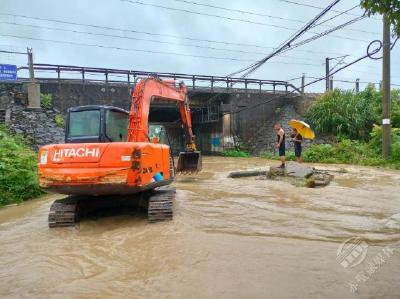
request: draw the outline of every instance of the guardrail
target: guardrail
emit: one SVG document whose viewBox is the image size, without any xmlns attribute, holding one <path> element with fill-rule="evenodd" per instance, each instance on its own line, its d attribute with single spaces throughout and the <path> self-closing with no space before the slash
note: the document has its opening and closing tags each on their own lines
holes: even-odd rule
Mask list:
<svg viewBox="0 0 400 299">
<path fill-rule="evenodd" d="M 111 83 L 116 82 L 130 84 L 135 82 L 136 78 L 146 76 L 155 76 L 161 78 L 171 78 L 178 80 L 186 81 L 186 85 L 193 90 L 206 88 L 213 92 L 217 89 L 224 89 L 243 88 L 246 90 L 272 91 L 289 92 L 289 88 L 293 91 L 302 92 L 292 84 L 286 81 L 276 80 L 268 80 L 245 78 L 226 77 L 220 76 L 199 75 L 178 73 L 153 72 L 102 68 L 86 67 L 66 65 L 42 64 L 34 64 L 35 77 L 39 80 L 51 79 L 52 80 L 81 80 L 83 83 L 93 81 L 99 81 L 107 83 Z M 40 72 L 53 73 L 57 76 L 49 78 L 37 76 Z M 104 79 L 100 80 L 88 79 L 88 75 L 94 75 L 104 74 Z M 80 79 L 72 78 L 71 73 L 80 74 Z M 29 67 L 21 67 L 17 70 L 29 70 Z M 124 78 L 116 80 L 114 78 Z"/>
</svg>

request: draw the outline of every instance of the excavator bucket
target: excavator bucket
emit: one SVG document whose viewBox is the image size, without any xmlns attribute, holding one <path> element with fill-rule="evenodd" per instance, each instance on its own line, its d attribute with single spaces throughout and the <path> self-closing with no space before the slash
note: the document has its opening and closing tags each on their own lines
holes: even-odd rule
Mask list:
<svg viewBox="0 0 400 299">
<path fill-rule="evenodd" d="M 177 171 L 178 172 L 184 173 L 188 173 L 201 171 L 202 167 L 202 160 L 201 153 L 198 151 L 194 151 L 192 152 L 180 152 L 179 155 L 176 172 Z"/>
</svg>

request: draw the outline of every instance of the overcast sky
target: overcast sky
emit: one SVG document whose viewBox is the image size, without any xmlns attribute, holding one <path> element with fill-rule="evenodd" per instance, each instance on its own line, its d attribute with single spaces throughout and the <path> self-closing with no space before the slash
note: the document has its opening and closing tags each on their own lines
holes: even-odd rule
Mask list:
<svg viewBox="0 0 400 299">
<path fill-rule="evenodd" d="M 219 0 L 187 0 L 196 3 L 249 12 L 253 14 L 196 5 L 180 0 L 133 0 L 129 1 L 117 0 L 0 0 L 0 49 L 23 51 L 32 46 L 36 63 L 44 63 L 168 72 L 175 72 L 225 76 L 263 57 L 288 38 L 307 21 L 313 18 L 320 10 L 309 6 L 326 7 L 332 1 L 322 0 L 267 0 Z M 325 57 L 349 56 L 344 59 L 347 63 L 365 54 L 369 42 L 382 37 L 382 22 L 378 16 L 360 21 L 334 33 L 272 59 L 249 77 L 254 78 L 288 80 L 299 77 L 304 73 L 309 77 L 322 77 L 325 72 Z M 354 81 L 357 77 L 363 82 L 379 82 L 381 78 L 381 62 L 367 59 L 335 75 L 335 79 Z M 315 28 L 304 36 L 308 37 L 354 18 L 354 15 L 344 14 Z M 400 41 L 392 51 L 392 83 L 400 85 Z M 0 53 L 0 63 L 26 65 L 26 57 Z M 339 11 L 347 10 L 358 4 L 358 0 L 343 0 L 333 8 Z M 305 91 L 323 91 L 324 82 L 308 87 Z M 37 18 L 91 25 L 91 27 L 37 19 Z M 354 84 L 336 82 L 335 86 L 353 88 Z M 348 13 L 359 15 L 364 13 L 359 7 Z M 334 16 L 338 12 L 329 12 L 324 19 Z M 294 85 L 299 85 L 300 80 L 293 80 Z M 115 28 L 113 30 L 99 27 Z"/>
</svg>

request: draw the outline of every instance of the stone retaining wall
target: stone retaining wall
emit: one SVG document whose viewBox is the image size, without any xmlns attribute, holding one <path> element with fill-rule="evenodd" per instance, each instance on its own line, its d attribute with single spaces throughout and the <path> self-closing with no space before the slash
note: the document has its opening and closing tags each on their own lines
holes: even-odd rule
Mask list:
<svg viewBox="0 0 400 299">
<path fill-rule="evenodd" d="M 27 94 L 22 85 L 17 84 L 1 86 L 0 95 L 0 110 L 4 111 L 4 122 L 10 129 L 13 133 L 21 134 L 26 137 L 35 151 L 42 145 L 54 143 L 64 143 L 64 129 L 57 126 L 55 120 L 55 116 L 58 114 L 63 115 L 56 109 L 31 109 L 27 108 Z"/>
</svg>

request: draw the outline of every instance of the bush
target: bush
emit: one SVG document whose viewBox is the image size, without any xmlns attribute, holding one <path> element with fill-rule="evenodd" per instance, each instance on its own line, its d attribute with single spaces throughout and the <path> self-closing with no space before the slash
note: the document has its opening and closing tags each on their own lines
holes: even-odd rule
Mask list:
<svg viewBox="0 0 400 299">
<path fill-rule="evenodd" d="M 381 91 L 376 90 L 373 85 L 369 85 L 365 90 L 359 93 L 352 91 L 342 91 L 338 89 L 327 93 L 317 99 L 315 103 L 309 108 L 306 114 L 307 120 L 318 133 L 326 135 L 340 136 L 346 138 L 362 140 L 368 140 L 370 136 L 369 134 L 374 123 L 381 123 L 382 119 L 382 95 Z M 400 127 L 400 90 L 391 90 L 391 119 L 393 127 Z"/>
<path fill-rule="evenodd" d="M 374 125 L 373 129 L 370 135 L 371 139 L 369 143 L 371 150 L 373 150 L 376 154 L 381 155 L 382 153 L 382 126 L 380 126 Z M 394 160 L 400 160 L 400 155 L 399 151 L 400 147 L 400 128 L 392 128 L 391 135 L 391 148 L 392 146 L 391 159 Z"/>
<path fill-rule="evenodd" d="M 58 114 L 56 115 L 55 116 L 55 122 L 58 127 L 63 128 L 65 127 L 65 119 L 63 115 L 62 114 Z"/>
<path fill-rule="evenodd" d="M 21 137 L 17 136 L 12 136 L 4 127 L 0 127 L 0 206 L 23 201 L 37 196 L 41 194 L 41 191 L 38 184 L 37 171 L 37 156 L 26 144 L 25 140 Z"/>
<path fill-rule="evenodd" d="M 334 150 L 333 146 L 329 144 L 322 144 L 318 145 L 314 144 L 307 149 L 302 153 L 302 158 L 304 161 L 311 162 L 320 162 L 325 161 L 325 162 L 331 157 L 332 157 Z"/>
<path fill-rule="evenodd" d="M 236 150 L 227 150 L 223 151 L 223 156 L 228 157 L 248 157 L 250 156 L 249 153 L 245 152 L 246 151 Z"/>
<path fill-rule="evenodd" d="M 398 155 L 400 155 L 400 143 L 396 143 L 392 148 L 392 157 L 386 161 L 383 157 L 374 150 L 369 143 L 345 139 L 337 143 L 332 145 L 327 144 L 313 145 L 303 152 L 303 161 L 308 162 L 331 163 L 352 164 L 370 166 L 382 166 L 399 169 L 400 167 L 400 160 Z"/>
<path fill-rule="evenodd" d="M 374 111 L 376 99 L 375 94 L 368 89 L 358 94 L 351 91 L 343 91 L 337 89 L 326 93 L 318 99 L 308 110 L 306 114 L 306 118 L 313 128 L 319 133 L 325 135 L 341 135 L 353 139 L 367 140 L 372 126 L 376 119 L 375 114 L 370 112 Z"/>
<path fill-rule="evenodd" d="M 372 112 L 375 116 L 375 123 L 380 124 L 382 123 L 382 93 L 371 86 L 366 89 L 365 93 L 372 101 L 374 106 Z M 391 91 L 391 121 L 392 127 L 400 128 L 400 89 L 395 89 Z"/>
<path fill-rule="evenodd" d="M 47 109 L 53 108 L 52 107 L 52 94 L 41 94 L 41 107 Z"/>
</svg>

